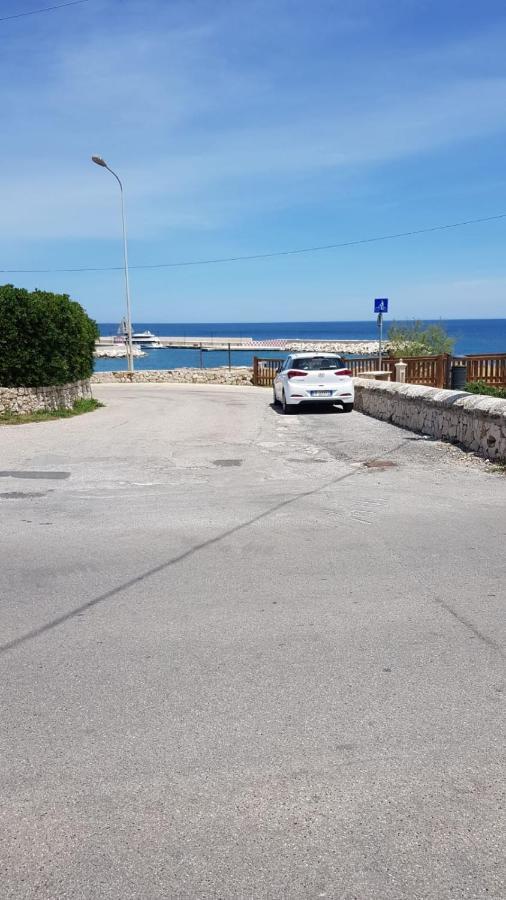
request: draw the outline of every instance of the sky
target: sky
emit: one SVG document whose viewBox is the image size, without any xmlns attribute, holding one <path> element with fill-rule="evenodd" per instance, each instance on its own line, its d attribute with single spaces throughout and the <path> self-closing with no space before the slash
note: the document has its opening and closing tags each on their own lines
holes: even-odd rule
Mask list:
<svg viewBox="0 0 506 900">
<path fill-rule="evenodd" d="M 350 241 L 506 213 L 505 133 L 506 129 L 506 7 L 504 2 L 463 0 L 187 0 L 88 0 L 57 10 L 0 21 L 0 270 L 0 282 L 68 293 L 100 322 L 119 321 L 124 312 L 119 188 L 111 173 L 90 163 L 91 154 L 102 155 L 124 180 L 134 322 L 193 322 L 355 320 L 371 318 L 374 296 L 390 297 L 391 319 L 506 317 L 506 218 L 456 229 L 345 248 L 268 259 L 142 270 L 138 266 L 257 254 Z M 63 0 L 1 0 L 0 19 L 56 4 Z M 24 273 L 5 270 L 78 268 L 117 267 L 115 271 Z"/>
</svg>

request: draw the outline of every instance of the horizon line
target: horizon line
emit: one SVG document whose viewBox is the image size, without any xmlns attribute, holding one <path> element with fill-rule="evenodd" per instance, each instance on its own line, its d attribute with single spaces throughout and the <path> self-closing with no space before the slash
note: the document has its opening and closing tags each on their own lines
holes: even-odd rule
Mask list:
<svg viewBox="0 0 506 900">
<path fill-rule="evenodd" d="M 376 314 L 372 314 L 371 318 L 363 319 L 333 319 L 311 320 L 240 320 L 180 321 L 176 320 L 168 321 L 159 320 L 156 324 L 189 325 L 256 325 L 263 324 L 267 325 L 278 324 L 331 324 L 364 323 L 375 324 Z M 387 323 L 404 322 L 441 322 L 464 321 L 506 321 L 506 316 L 458 317 L 448 317 L 426 318 L 414 316 L 403 318 L 383 320 Z M 152 316 L 150 320 L 132 320 L 144 324 L 152 324 L 157 321 Z M 115 324 L 116 320 L 110 322 L 97 320 L 99 324 Z"/>
</svg>

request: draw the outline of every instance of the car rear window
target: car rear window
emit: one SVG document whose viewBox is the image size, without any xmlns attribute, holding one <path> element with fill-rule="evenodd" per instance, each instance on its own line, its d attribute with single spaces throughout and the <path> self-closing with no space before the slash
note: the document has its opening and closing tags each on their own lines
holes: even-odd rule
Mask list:
<svg viewBox="0 0 506 900">
<path fill-rule="evenodd" d="M 336 357 L 323 357 L 315 356 L 313 357 L 294 359 L 292 365 L 293 369 L 304 370 L 334 370 L 347 368 L 347 364 L 343 359 Z"/>
</svg>

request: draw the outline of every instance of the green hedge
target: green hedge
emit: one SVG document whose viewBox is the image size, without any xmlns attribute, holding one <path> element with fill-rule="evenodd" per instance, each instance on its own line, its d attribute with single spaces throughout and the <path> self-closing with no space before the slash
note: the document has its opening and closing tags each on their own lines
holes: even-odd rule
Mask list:
<svg viewBox="0 0 506 900">
<path fill-rule="evenodd" d="M 506 389 L 499 388 L 489 385 L 486 382 L 478 381 L 465 384 L 464 390 L 470 393 L 495 397 L 501 399 L 506 399 Z"/>
<path fill-rule="evenodd" d="M 0 286 L 0 385 L 8 387 L 35 387 L 62 384 L 88 378 L 93 370 L 93 354 L 96 340 L 99 334 L 97 325 L 85 312 L 81 306 L 65 294 L 57 294 L 36 290 L 32 292 L 9 285 Z"/>
</svg>

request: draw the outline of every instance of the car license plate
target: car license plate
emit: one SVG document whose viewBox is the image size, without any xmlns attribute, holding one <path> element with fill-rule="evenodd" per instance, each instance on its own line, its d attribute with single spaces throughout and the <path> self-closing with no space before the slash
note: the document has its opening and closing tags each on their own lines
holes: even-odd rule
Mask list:
<svg viewBox="0 0 506 900">
<path fill-rule="evenodd" d="M 332 391 L 311 391 L 311 396 L 316 397 L 328 397 L 332 396 Z"/>
</svg>

